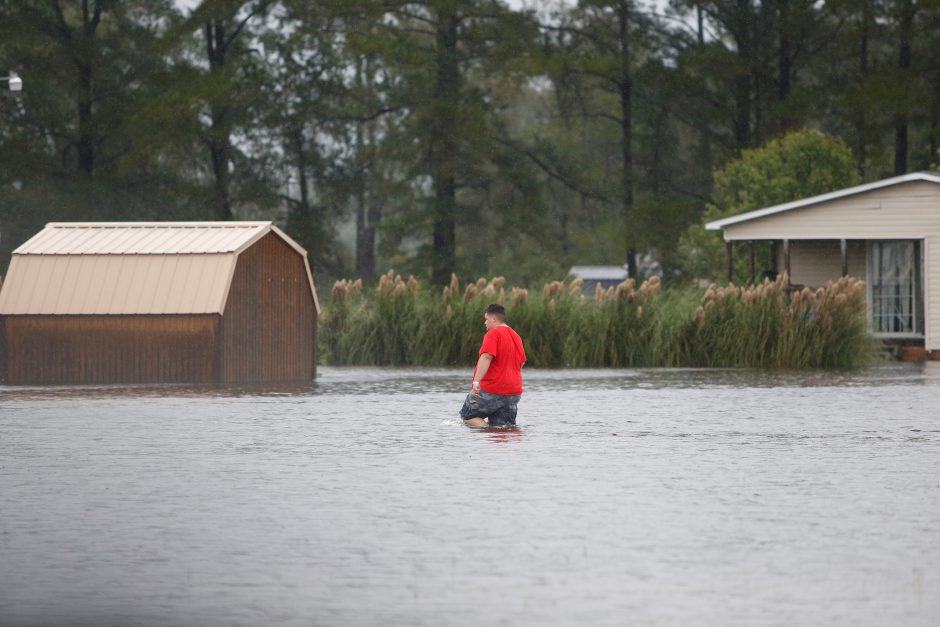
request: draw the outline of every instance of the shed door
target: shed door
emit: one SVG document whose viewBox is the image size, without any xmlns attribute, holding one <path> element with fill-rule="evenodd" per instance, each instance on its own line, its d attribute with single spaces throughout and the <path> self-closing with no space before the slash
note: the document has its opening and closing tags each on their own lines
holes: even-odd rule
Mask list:
<svg viewBox="0 0 940 627">
<path fill-rule="evenodd" d="M 919 242 L 912 240 L 898 240 L 894 241 L 871 241 L 869 249 L 869 276 L 871 288 L 871 324 L 873 333 L 892 336 L 916 335 L 922 333 L 922 323 L 920 284 Z"/>
</svg>

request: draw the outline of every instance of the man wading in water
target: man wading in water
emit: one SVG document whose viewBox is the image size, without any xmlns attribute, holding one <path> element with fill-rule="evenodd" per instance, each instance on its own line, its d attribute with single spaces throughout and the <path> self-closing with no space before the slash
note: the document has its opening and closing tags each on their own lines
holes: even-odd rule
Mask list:
<svg viewBox="0 0 940 627">
<path fill-rule="evenodd" d="M 516 425 L 517 405 L 523 391 L 521 369 L 526 360 L 522 339 L 506 322 L 505 308 L 498 304 L 489 304 L 484 313 L 484 323 L 487 330 L 482 343 L 472 380 L 471 389 L 459 413 L 469 427 L 508 427 Z"/>
</svg>

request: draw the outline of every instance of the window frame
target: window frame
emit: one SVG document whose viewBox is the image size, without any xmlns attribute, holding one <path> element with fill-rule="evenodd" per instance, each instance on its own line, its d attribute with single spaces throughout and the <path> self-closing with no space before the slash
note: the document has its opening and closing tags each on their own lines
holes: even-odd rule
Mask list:
<svg viewBox="0 0 940 627">
<path fill-rule="evenodd" d="M 867 320 L 869 333 L 876 338 L 889 339 L 921 339 L 925 338 L 924 329 L 924 314 L 923 273 L 924 240 L 911 238 L 882 238 L 869 240 L 866 244 L 866 297 L 868 305 Z M 913 303 L 911 315 L 912 331 L 893 332 L 887 331 L 875 331 L 874 319 L 875 307 L 873 290 L 875 274 L 873 251 L 876 245 L 891 244 L 896 243 L 910 243 L 914 246 L 913 257 Z"/>
</svg>

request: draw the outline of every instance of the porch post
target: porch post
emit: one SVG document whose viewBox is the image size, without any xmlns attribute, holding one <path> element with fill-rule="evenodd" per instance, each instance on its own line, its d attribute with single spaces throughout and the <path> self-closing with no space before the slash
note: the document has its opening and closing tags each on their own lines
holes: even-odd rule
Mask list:
<svg viewBox="0 0 940 627">
<path fill-rule="evenodd" d="M 846 277 L 848 274 L 847 246 L 847 240 L 844 238 L 840 239 L 841 259 L 841 271 L 842 277 Z"/>
<path fill-rule="evenodd" d="M 788 287 L 791 282 L 791 277 L 790 273 L 791 269 L 791 264 L 789 239 L 783 239 L 784 259 L 784 270 L 787 275 L 788 279 Z"/>
<path fill-rule="evenodd" d="M 733 247 L 732 241 L 725 241 L 726 261 L 726 272 L 727 280 L 730 284 L 733 280 Z"/>
<path fill-rule="evenodd" d="M 753 284 L 755 283 L 755 248 L 753 240 L 749 240 L 748 245 L 749 249 L 748 264 L 748 269 L 750 277 L 750 283 Z"/>
<path fill-rule="evenodd" d="M 778 268 L 777 253 L 778 245 L 777 240 L 771 240 L 769 248 L 768 263 L 768 267 L 774 274 L 778 273 Z"/>
</svg>

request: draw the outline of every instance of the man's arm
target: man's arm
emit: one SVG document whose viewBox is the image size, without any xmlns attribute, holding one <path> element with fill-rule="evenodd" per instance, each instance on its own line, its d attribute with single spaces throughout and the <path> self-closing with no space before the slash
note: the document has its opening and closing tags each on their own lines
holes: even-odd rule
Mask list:
<svg viewBox="0 0 940 627">
<path fill-rule="evenodd" d="M 480 381 L 483 379 L 489 368 L 494 356 L 488 353 L 482 353 L 479 358 L 475 369 L 471 388 L 473 394 L 477 394 L 480 390 Z"/>
</svg>

